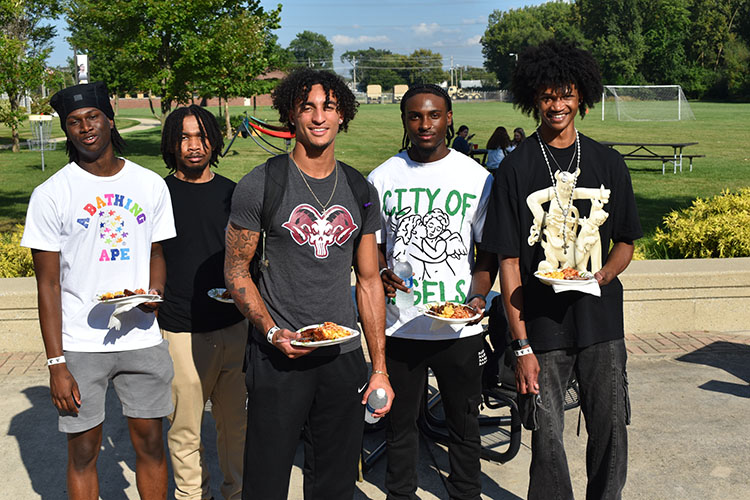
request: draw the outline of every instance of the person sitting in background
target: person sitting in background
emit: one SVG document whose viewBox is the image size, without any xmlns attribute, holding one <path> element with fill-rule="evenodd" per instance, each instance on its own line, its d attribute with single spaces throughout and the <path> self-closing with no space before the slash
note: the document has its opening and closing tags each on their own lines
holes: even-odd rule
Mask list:
<svg viewBox="0 0 750 500">
<path fill-rule="evenodd" d="M 487 152 L 486 168 L 489 170 L 496 170 L 507 154 L 508 154 L 515 148 L 511 143 L 507 130 L 502 126 L 496 128 L 494 132 L 488 141 L 486 146 Z"/>
<path fill-rule="evenodd" d="M 513 147 L 517 147 L 524 139 L 525 141 L 526 136 L 523 128 L 519 127 L 518 127 L 514 129 L 514 136 L 512 142 Z"/>
<path fill-rule="evenodd" d="M 465 125 L 461 125 L 458 130 L 457 135 L 453 141 L 452 148 L 453 149 L 468 156 L 471 148 L 467 138 L 469 133 L 469 128 Z"/>
</svg>

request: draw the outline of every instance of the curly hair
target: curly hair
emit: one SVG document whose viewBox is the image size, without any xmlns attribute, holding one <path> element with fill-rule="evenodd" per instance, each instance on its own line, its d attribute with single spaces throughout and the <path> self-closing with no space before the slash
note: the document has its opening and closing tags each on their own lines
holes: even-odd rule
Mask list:
<svg viewBox="0 0 750 500">
<path fill-rule="evenodd" d="M 177 108 L 169 114 L 165 121 L 162 134 L 161 147 L 161 154 L 167 168 L 172 172 L 177 169 L 176 152 L 182 139 L 183 123 L 186 116 L 192 115 L 196 118 L 204 147 L 207 139 L 212 149 L 210 157 L 209 164 L 215 168 L 218 164 L 218 156 L 224 145 L 224 139 L 215 116 L 208 110 L 192 103 L 190 106 Z"/>
<path fill-rule="evenodd" d="M 403 96 L 400 103 L 400 107 L 402 118 L 402 123 L 406 107 L 406 102 L 412 97 L 419 94 L 429 93 L 443 98 L 446 103 L 446 111 L 452 111 L 452 101 L 447 91 L 438 85 L 430 84 L 416 84 L 409 88 L 407 92 Z M 410 140 L 409 140 L 405 125 L 403 134 L 401 151 L 408 149 L 410 145 Z M 446 145 L 449 145 L 451 140 L 455 134 L 452 122 L 447 128 L 446 139 Z"/>
<path fill-rule="evenodd" d="M 339 76 L 331 72 L 306 68 L 302 68 L 294 71 L 284 78 L 272 92 L 272 107 L 279 111 L 279 121 L 291 131 L 295 132 L 295 127 L 289 118 L 290 113 L 294 112 L 296 106 L 307 99 L 311 90 L 314 85 L 320 84 L 328 97 L 332 94 L 336 101 L 337 109 L 343 121 L 338 129 L 347 132 L 349 122 L 354 119 L 359 104 L 351 90 Z"/>
<path fill-rule="evenodd" d="M 539 93 L 548 88 L 563 91 L 569 90 L 571 85 L 575 85 L 580 97 L 579 109 L 581 116 L 585 116 L 586 109 L 591 107 L 601 99 L 603 89 L 601 76 L 598 64 L 591 53 L 571 44 L 550 39 L 536 46 L 528 47 L 519 57 L 512 74 L 510 89 L 513 95 L 514 106 L 520 109 L 524 114 L 532 115 L 538 123 L 540 119 L 537 103 Z"/>
</svg>

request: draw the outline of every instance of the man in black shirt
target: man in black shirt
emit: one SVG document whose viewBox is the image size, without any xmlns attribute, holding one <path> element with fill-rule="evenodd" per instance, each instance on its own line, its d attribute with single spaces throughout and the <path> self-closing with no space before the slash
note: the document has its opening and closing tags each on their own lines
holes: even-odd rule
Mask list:
<svg viewBox="0 0 750 500">
<path fill-rule="evenodd" d="M 224 499 L 239 499 L 241 495 L 243 456 L 246 422 L 246 392 L 242 367 L 248 328 L 247 321 L 232 303 L 224 303 L 209 297 L 208 291 L 224 286 L 223 269 L 225 234 L 235 183 L 213 172 L 211 168 L 217 164 L 223 141 L 217 121 L 211 112 L 194 105 L 173 111 L 165 122 L 161 147 L 163 159 L 173 173 L 165 178 L 172 199 L 177 237 L 163 243 L 167 269 L 165 299 L 158 318 L 164 338 L 168 340 L 175 371 L 172 388 L 175 411 L 169 418 L 168 444 L 174 472 L 177 499 L 211 499 L 207 464 L 202 459 L 201 427 L 205 403 L 211 398 L 213 415 L 216 421 L 218 457 L 224 478 L 221 490 Z"/>
<path fill-rule="evenodd" d="M 535 415 L 536 428 L 532 435 L 532 456 L 528 499 L 573 499 L 563 441 L 563 394 L 572 375 L 579 381 L 582 408 L 589 438 L 586 457 L 588 481 L 586 498 L 619 499 L 626 480 L 629 410 L 622 307 L 623 291 L 617 276 L 627 267 L 633 255 L 633 242 L 642 235 L 629 174 L 621 155 L 576 131 L 574 117 L 593 105 L 601 95 L 602 85 L 597 63 L 589 53 L 569 45 L 551 41 L 530 48 L 520 57 L 514 71 L 511 87 L 516 107 L 540 121 L 539 128 L 499 167 L 488 211 L 482 247 L 499 254 L 502 294 L 517 362 L 516 379 L 518 393 Z M 594 279 L 547 286 L 533 275 L 568 267 L 592 273 Z"/>
</svg>

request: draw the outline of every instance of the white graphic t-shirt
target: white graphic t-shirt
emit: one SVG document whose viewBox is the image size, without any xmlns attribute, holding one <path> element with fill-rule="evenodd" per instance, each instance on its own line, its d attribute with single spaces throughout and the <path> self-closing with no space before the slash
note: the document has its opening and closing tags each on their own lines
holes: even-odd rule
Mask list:
<svg viewBox="0 0 750 500">
<path fill-rule="evenodd" d="M 31 197 L 21 246 L 60 253 L 60 276 L 63 320 L 62 327 L 63 349 L 68 351 L 99 352 L 131 350 L 154 346 L 162 341 L 154 314 L 147 314 L 135 308 L 121 316 L 122 324 L 120 330 L 108 329 L 108 323 L 115 306 L 97 303 L 96 296 L 105 291 L 149 289 L 151 244 L 176 236 L 169 192 L 162 178 L 155 173 L 126 160 L 123 169 L 112 177 L 101 177 L 88 173 L 75 163 L 70 163 L 35 189 Z"/>
<path fill-rule="evenodd" d="M 386 334 L 401 337 L 430 340 L 438 340 L 470 336 L 482 332 L 482 325 L 467 326 L 436 322 L 422 314 L 418 306 L 433 302 L 449 301 L 463 303 L 469 294 L 474 257 L 474 244 L 481 240 L 492 178 L 484 168 L 472 159 L 451 149 L 449 154 L 441 160 L 429 163 L 413 162 L 405 151 L 390 158 L 371 173 L 369 179 L 378 191 L 382 207 L 382 229 L 378 236 L 378 243 L 385 242 L 388 265 L 392 269 L 398 256 L 407 255 L 414 272 L 414 307 L 401 311 L 393 304 L 388 304 L 386 310 Z"/>
</svg>

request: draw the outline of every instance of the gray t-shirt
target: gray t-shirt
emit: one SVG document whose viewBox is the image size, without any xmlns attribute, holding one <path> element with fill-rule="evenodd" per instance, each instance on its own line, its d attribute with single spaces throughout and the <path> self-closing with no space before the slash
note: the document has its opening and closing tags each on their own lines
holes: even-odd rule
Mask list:
<svg viewBox="0 0 750 500">
<path fill-rule="evenodd" d="M 290 156 L 286 189 L 278 210 L 273 216 L 265 246 L 269 266 L 260 276 L 259 291 L 271 316 L 278 326 L 292 330 L 329 321 L 352 328 L 357 329 L 356 314 L 351 290 L 350 277 L 355 238 L 361 230 L 365 234 L 375 233 L 380 227 L 378 195 L 374 187 L 370 186 L 370 205 L 366 208 L 364 222 L 342 167 L 337 164 L 336 170 L 325 179 L 315 179 L 305 175 L 307 185 Z M 262 164 L 251 171 L 240 180 L 233 195 L 230 222 L 251 231 L 260 232 L 266 164 Z M 329 355 L 353 351 L 362 346 L 359 338 L 342 344 L 316 349 L 312 354 Z M 311 193 L 310 188 L 324 205 L 333 191 L 333 196 L 325 211 Z"/>
</svg>

